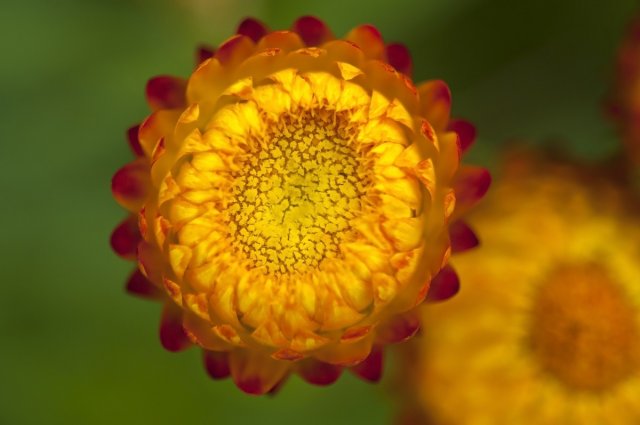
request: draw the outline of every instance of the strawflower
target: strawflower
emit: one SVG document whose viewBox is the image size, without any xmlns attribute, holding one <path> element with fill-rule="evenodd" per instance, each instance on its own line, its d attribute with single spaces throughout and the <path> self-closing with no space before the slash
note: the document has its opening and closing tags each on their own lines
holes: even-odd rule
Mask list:
<svg viewBox="0 0 640 425">
<path fill-rule="evenodd" d="M 469 220 L 481 230 L 482 249 L 464 254 L 453 261 L 466 285 L 456 298 L 447 303 L 425 306 L 423 314 L 424 338 L 406 346 L 402 386 L 405 395 L 403 424 L 478 425 L 637 424 L 640 417 L 640 239 L 639 207 L 624 187 L 604 176 L 601 169 L 513 158 L 508 172 L 497 182 L 490 196 Z"/>
<path fill-rule="evenodd" d="M 119 256 L 139 262 L 126 287 L 132 293 L 164 302 L 159 338 L 166 349 L 176 352 L 194 343 L 203 349 L 206 368 L 213 378 L 232 377 L 239 388 L 254 395 L 274 391 L 292 372 L 317 385 L 332 384 L 346 367 L 367 380 L 376 381 L 381 375 L 383 346 L 413 337 L 419 326 L 414 310 L 427 296 L 434 301 L 452 296 L 459 285 L 454 272 L 446 265 L 451 252 L 471 248 L 478 242 L 470 229 L 458 219 L 486 193 L 490 175 L 480 167 L 459 167 L 460 156 L 473 141 L 475 130 L 468 122 L 449 119 L 450 93 L 443 81 L 429 81 L 416 87 L 410 78 L 411 60 L 405 46 L 384 43 L 377 29 L 367 24 L 354 29 L 343 39 L 336 39 L 321 20 L 303 16 L 287 31 L 271 31 L 253 18 L 243 21 L 235 34 L 216 49 L 199 49 L 199 66 L 188 79 L 164 76 L 149 80 L 146 97 L 153 114 L 128 132 L 135 159 L 113 175 L 113 196 L 131 214 L 113 233 L 112 244 Z"/>
</svg>

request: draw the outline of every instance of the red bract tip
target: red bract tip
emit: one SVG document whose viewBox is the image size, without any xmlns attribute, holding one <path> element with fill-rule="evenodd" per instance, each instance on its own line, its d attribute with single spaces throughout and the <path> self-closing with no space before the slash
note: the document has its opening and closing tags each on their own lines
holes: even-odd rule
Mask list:
<svg viewBox="0 0 640 425">
<path fill-rule="evenodd" d="M 484 197 L 490 187 L 491 181 L 491 176 L 487 169 L 480 167 L 465 166 L 461 168 L 457 175 L 455 176 L 454 187 L 456 198 L 456 214 L 462 214 Z"/>
<path fill-rule="evenodd" d="M 127 282 L 126 286 L 126 290 L 129 294 L 147 299 L 160 299 L 163 297 L 163 293 L 154 285 L 137 269 L 136 269 Z"/>
<path fill-rule="evenodd" d="M 454 296 L 460 290 L 459 278 L 453 268 L 447 265 L 433 278 L 429 290 L 427 297 L 427 301 L 432 302 L 444 301 Z"/>
<path fill-rule="evenodd" d="M 127 130 L 127 138 L 131 149 L 136 156 L 143 156 L 144 153 L 140 144 L 139 138 L 138 134 L 140 126 L 138 123 L 137 125 L 133 126 Z"/>
<path fill-rule="evenodd" d="M 476 136 L 476 129 L 474 125 L 469 122 L 465 120 L 452 120 L 449 124 L 449 130 L 457 133 L 459 137 L 459 141 L 460 149 L 461 153 L 465 153 L 471 147 L 475 140 Z"/>
<path fill-rule="evenodd" d="M 255 19 L 251 18 L 247 18 L 241 22 L 236 32 L 239 34 L 244 35 L 250 38 L 257 43 L 263 36 L 267 34 L 268 28 L 261 22 Z"/>
<path fill-rule="evenodd" d="M 214 56 L 215 50 L 213 47 L 206 45 L 200 45 L 196 50 L 196 64 L 198 65 L 209 59 Z"/>
<path fill-rule="evenodd" d="M 478 246 L 479 241 L 476 235 L 470 227 L 463 221 L 458 220 L 451 225 L 449 231 L 450 235 L 452 252 L 455 253 L 462 252 Z"/>
<path fill-rule="evenodd" d="M 340 376 L 343 370 L 341 367 L 322 362 L 312 359 L 307 359 L 300 362 L 299 374 L 306 382 L 319 386 L 325 386 L 334 383 Z"/>
<path fill-rule="evenodd" d="M 186 82 L 182 79 L 169 76 L 159 76 L 149 79 L 146 88 L 146 94 L 147 100 L 151 108 L 155 110 L 160 109 L 172 109 L 186 106 L 185 92 L 186 86 Z"/>
<path fill-rule="evenodd" d="M 182 315 L 180 310 L 173 306 L 169 305 L 165 305 L 161 320 L 159 335 L 162 346 L 168 351 L 173 352 L 178 352 L 190 346 L 191 342 L 182 325 Z"/>
<path fill-rule="evenodd" d="M 396 43 L 386 45 L 386 50 L 387 60 L 396 70 L 406 75 L 411 76 L 412 72 L 412 61 L 411 56 L 408 49 L 402 44 Z"/>
<path fill-rule="evenodd" d="M 313 16 L 304 16 L 295 21 L 292 27 L 292 30 L 297 33 L 307 46 L 317 46 L 331 39 L 332 35 L 329 29 L 323 21 Z"/>
<path fill-rule="evenodd" d="M 350 368 L 351 371 L 364 380 L 371 382 L 377 382 L 382 378 L 383 362 L 383 350 L 379 347 L 374 347 L 367 358 L 357 365 Z"/>
<path fill-rule="evenodd" d="M 228 360 L 228 352 L 216 352 L 212 351 L 204 350 L 204 362 L 205 368 L 209 376 L 214 379 L 217 380 L 226 378 L 230 376 L 230 370 Z"/>
<path fill-rule="evenodd" d="M 141 237 L 136 220 L 130 217 L 120 223 L 114 230 L 111 235 L 110 241 L 112 249 L 120 256 L 127 259 L 133 259 L 136 257 L 137 247 Z"/>
</svg>

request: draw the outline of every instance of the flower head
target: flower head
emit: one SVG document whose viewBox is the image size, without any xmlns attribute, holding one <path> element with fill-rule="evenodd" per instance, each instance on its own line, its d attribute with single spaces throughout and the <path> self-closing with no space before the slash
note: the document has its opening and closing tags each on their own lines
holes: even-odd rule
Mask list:
<svg viewBox="0 0 640 425">
<path fill-rule="evenodd" d="M 215 378 L 229 376 L 246 392 L 260 394 L 273 390 L 292 371 L 315 384 L 331 384 L 346 366 L 368 380 L 380 377 L 382 345 L 411 337 L 419 327 L 413 309 L 426 298 L 445 299 L 457 291 L 457 280 L 449 268 L 440 273 L 452 250 L 465 250 L 478 243 L 470 229 L 457 219 L 485 193 L 490 180 L 484 169 L 459 166 L 460 155 L 474 139 L 474 128 L 464 121 L 449 121 L 450 94 L 444 82 L 434 80 L 415 87 L 410 77 L 411 60 L 404 46 L 384 43 L 376 28 L 366 25 L 354 29 L 343 39 L 335 39 L 323 22 L 311 17 L 302 17 L 287 31 L 269 31 L 255 19 L 244 20 L 237 33 L 214 51 L 203 47 L 197 56 L 203 60 L 187 81 L 172 77 L 156 77 L 147 84 L 147 100 L 154 113 L 128 134 L 137 158 L 116 173 L 112 183 L 114 198 L 133 214 L 114 232 L 114 248 L 121 256 L 138 260 L 139 268 L 128 285 L 132 292 L 165 300 L 160 339 L 166 348 L 176 351 L 194 343 L 203 348 L 208 372 Z"/>
<path fill-rule="evenodd" d="M 424 326 L 431 330 L 412 347 L 414 363 L 405 370 L 416 403 L 407 418 L 426 417 L 434 424 L 523 424 L 597 423 L 636 424 L 639 413 L 640 391 L 640 236 L 637 205 L 633 206 L 625 191 L 608 181 L 598 181 L 594 172 L 564 165 L 543 165 L 518 160 L 495 187 L 490 198 L 470 220 L 487 233 L 482 249 L 456 258 L 454 262 L 466 284 L 463 291 L 451 302 L 424 308 Z"/>
</svg>

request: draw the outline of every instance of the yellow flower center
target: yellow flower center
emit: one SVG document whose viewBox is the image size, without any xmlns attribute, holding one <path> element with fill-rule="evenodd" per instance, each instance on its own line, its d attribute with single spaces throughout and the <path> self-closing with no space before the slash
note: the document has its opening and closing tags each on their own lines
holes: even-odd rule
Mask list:
<svg viewBox="0 0 640 425">
<path fill-rule="evenodd" d="M 230 230 L 234 238 L 233 246 L 248 258 L 250 268 L 261 267 L 273 275 L 316 268 L 325 257 L 338 257 L 338 245 L 353 233 L 349 223 L 361 209 L 360 203 L 370 180 L 360 155 L 352 147 L 360 126 L 349 123 L 347 113 L 318 108 L 290 112 L 271 125 L 264 137 L 264 149 L 258 143 L 249 153 L 248 166 L 235 174 L 232 191 L 234 198 L 227 209 Z"/>
<path fill-rule="evenodd" d="M 629 377 L 638 367 L 638 331 L 635 319 L 636 312 L 621 288 L 601 265 L 591 263 L 574 265 L 566 265 L 558 268 L 540 288 L 533 307 L 533 324 L 530 335 L 533 351 L 546 370 L 567 385 L 579 390 L 600 392 L 610 388 Z"/>
</svg>

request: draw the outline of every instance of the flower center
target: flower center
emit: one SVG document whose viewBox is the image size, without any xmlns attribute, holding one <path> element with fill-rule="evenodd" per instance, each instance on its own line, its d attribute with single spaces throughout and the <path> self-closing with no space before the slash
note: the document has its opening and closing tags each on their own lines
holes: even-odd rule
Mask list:
<svg viewBox="0 0 640 425">
<path fill-rule="evenodd" d="M 597 264 L 587 263 L 575 265 L 565 265 L 557 269 L 539 289 L 533 308 L 533 324 L 530 335 L 533 351 L 546 370 L 564 383 L 579 390 L 599 392 L 610 388 L 630 376 L 638 367 L 638 332 L 635 318 L 636 312 L 621 288 L 603 267 Z"/>
<path fill-rule="evenodd" d="M 370 178 L 358 152 L 354 150 L 352 140 L 360 129 L 349 122 L 348 113 L 317 108 L 287 113 L 271 124 L 261 143 L 254 143 L 255 148 L 247 153 L 246 164 L 234 177 L 232 188 L 233 199 L 228 208 L 229 227 L 234 239 L 232 244 L 237 251 L 242 252 L 252 268 L 261 268 L 273 275 L 305 271 L 311 268 L 317 268 L 324 258 L 336 258 L 339 254 L 339 245 L 353 234 L 349 223 L 361 209 L 361 199 L 370 183 Z"/>
</svg>

